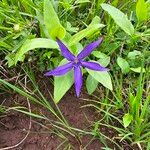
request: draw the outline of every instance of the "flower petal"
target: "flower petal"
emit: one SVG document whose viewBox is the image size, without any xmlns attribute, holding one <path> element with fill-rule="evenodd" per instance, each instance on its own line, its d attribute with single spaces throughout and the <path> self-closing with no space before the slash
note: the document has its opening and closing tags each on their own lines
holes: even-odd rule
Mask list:
<svg viewBox="0 0 150 150">
<path fill-rule="evenodd" d="M 80 95 L 80 93 L 82 85 L 82 72 L 80 66 L 76 66 L 78 67 L 74 67 L 74 79 L 76 94 L 78 98 Z"/>
<path fill-rule="evenodd" d="M 58 76 L 63 75 L 69 71 L 73 68 L 73 64 L 74 63 L 70 62 L 64 65 L 60 66 L 59 66 L 53 70 L 49 71 L 48 72 L 43 75 L 45 76 Z"/>
<path fill-rule="evenodd" d="M 101 38 L 100 38 L 96 41 L 93 42 L 89 44 L 78 54 L 77 58 L 80 60 L 84 58 L 90 54 L 94 49 L 96 49 L 103 40 L 102 36 Z"/>
<path fill-rule="evenodd" d="M 100 65 L 99 63 L 91 62 L 82 61 L 81 64 L 82 66 L 92 70 L 99 71 L 107 71 L 110 70 Z"/>
<path fill-rule="evenodd" d="M 57 38 L 57 42 L 61 51 L 62 54 L 66 59 L 71 61 L 74 60 L 75 56 L 71 53 L 65 45 Z"/>
</svg>

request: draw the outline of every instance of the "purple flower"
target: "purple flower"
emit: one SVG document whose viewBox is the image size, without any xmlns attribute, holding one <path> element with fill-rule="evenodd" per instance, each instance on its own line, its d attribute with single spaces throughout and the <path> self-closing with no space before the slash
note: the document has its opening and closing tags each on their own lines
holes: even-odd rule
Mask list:
<svg viewBox="0 0 150 150">
<path fill-rule="evenodd" d="M 53 70 L 49 71 L 46 74 L 45 72 L 45 76 L 59 76 L 63 75 L 69 71 L 73 69 L 74 69 L 74 80 L 76 93 L 77 97 L 79 97 L 82 85 L 82 73 L 81 68 L 84 67 L 92 70 L 99 71 L 108 71 L 108 69 L 104 67 L 97 63 L 93 62 L 88 62 L 83 59 L 86 57 L 95 49 L 100 45 L 103 39 L 104 38 L 99 38 L 98 40 L 93 42 L 89 44 L 76 56 L 74 56 L 62 42 L 57 38 L 57 42 L 61 51 L 62 54 L 69 62 L 66 64 L 58 67 Z"/>
</svg>

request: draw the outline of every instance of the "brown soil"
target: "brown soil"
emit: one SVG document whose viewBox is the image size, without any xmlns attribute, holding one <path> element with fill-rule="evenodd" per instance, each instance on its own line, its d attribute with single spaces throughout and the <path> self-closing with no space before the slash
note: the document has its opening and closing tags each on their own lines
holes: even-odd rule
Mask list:
<svg viewBox="0 0 150 150">
<path fill-rule="evenodd" d="M 101 140 L 97 138 L 90 135 L 80 134 L 76 132 L 78 137 L 74 137 L 62 131 L 64 138 L 59 136 L 55 134 L 57 130 L 51 126 L 45 121 L 38 119 L 32 118 L 31 125 L 32 125 L 28 136 L 21 144 L 12 150 L 57 150 L 55 149 L 62 150 L 64 149 L 69 150 L 101 150 L 104 145 Z M 83 108 L 80 107 L 88 103 L 80 99 L 76 98 L 75 95 L 74 90 L 70 90 L 64 97 L 58 105 L 64 116 L 69 123 L 70 126 L 86 131 L 91 131 L 94 122 L 99 120 L 100 118 L 99 114 L 93 109 L 89 107 Z M 10 111 L 5 114 L 0 116 L 0 150 L 3 148 L 15 145 L 23 139 L 29 130 L 30 117 L 21 113 L 15 111 Z M 27 107 L 27 103 L 26 99 L 18 95 L 14 94 L 8 97 L 0 99 L 0 105 L 5 98 L 5 101 L 3 105 L 11 106 L 21 105 Z M 41 112 L 46 114 L 50 119 L 55 120 L 56 118 L 51 115 L 51 113 L 40 107 L 36 105 L 31 104 L 31 108 L 32 112 Z M 112 138 L 116 135 L 111 129 L 102 128 L 101 130 L 103 134 Z M 115 145 L 106 140 L 107 145 L 113 149 Z M 81 98 L 88 98 L 87 94 L 83 92 L 85 89 L 82 91 Z M 47 87 L 52 89 L 52 86 L 48 83 Z M 45 125 L 48 129 L 44 128 Z M 43 86 L 42 89 L 46 89 Z M 46 90 L 44 93 L 47 94 Z M 42 127 L 40 124 L 44 125 Z M 63 142 L 66 140 L 65 144 Z M 47 95 L 46 97 L 48 97 L 48 93 Z M 50 100 L 50 95 L 49 98 Z"/>
<path fill-rule="evenodd" d="M 28 130 L 30 121 L 29 117 L 25 115 L 18 112 L 15 112 L 11 111 L 5 115 L 1 115 L 0 118 L 0 148 L 2 148 L 15 145 L 16 144 L 22 140 L 25 136 Z M 63 98 L 59 104 L 60 109 L 63 113 L 63 114 L 68 121 L 71 126 L 81 129 L 87 130 L 87 132 L 91 125 L 92 121 L 96 120 L 97 115 L 93 109 L 89 108 L 81 108 L 82 105 L 86 103 L 82 101 L 82 100 L 75 97 L 73 92 L 70 92 Z M 47 125 L 42 120 L 36 119 L 32 120 L 32 127 L 29 135 L 23 143 L 16 148 L 12 148 L 15 150 L 54 150 L 65 140 L 52 133 L 37 123 L 38 122 Z M 68 140 L 68 141 L 59 148 L 60 150 L 65 148 L 68 144 L 70 144 L 72 148 L 69 149 L 73 149 L 77 150 L 86 147 L 87 150 L 100 150 L 103 145 L 99 140 L 88 135 L 81 135 L 79 136 L 80 140 L 80 142 L 75 138 L 67 134 L 65 134 Z M 7 103 L 3 105 L 14 105 L 14 100 L 16 104 L 18 102 L 24 105 L 26 105 L 26 100 L 18 95 L 14 95 L 12 98 L 8 97 L 5 99 L 5 103 Z M 82 93 L 82 97 L 87 97 L 87 95 Z M 35 109 L 35 105 L 34 107 L 31 109 Z M 49 116 L 51 116 L 50 113 Z"/>
</svg>

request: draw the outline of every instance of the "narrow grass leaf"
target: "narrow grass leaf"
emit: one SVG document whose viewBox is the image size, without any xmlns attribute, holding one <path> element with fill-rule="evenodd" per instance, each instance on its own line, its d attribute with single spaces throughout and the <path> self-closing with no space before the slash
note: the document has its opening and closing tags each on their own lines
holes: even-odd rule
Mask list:
<svg viewBox="0 0 150 150">
<path fill-rule="evenodd" d="M 31 100 L 32 101 L 37 103 L 43 105 L 42 103 L 32 96 L 26 92 L 25 92 L 19 88 L 15 86 L 4 80 L 0 79 L 0 84 L 2 84 L 6 86 L 7 86 L 21 95 Z"/>
<path fill-rule="evenodd" d="M 143 107 L 143 109 L 142 107 L 140 118 L 143 119 L 144 119 L 144 117 L 148 114 L 150 101 L 150 96 L 149 94 L 144 102 Z"/>
<path fill-rule="evenodd" d="M 0 41 L 0 47 L 7 48 L 5 49 L 10 49 L 12 47 L 6 43 L 2 41 Z M 1 52 L 3 50 L 1 49 L 0 49 Z"/>
<path fill-rule="evenodd" d="M 28 112 L 20 109 L 16 109 L 16 107 L 14 110 L 22 113 L 30 116 L 35 118 L 42 119 L 48 119 L 43 116 L 37 114 L 31 113 L 33 112 Z M 13 108 L 12 107 L 12 109 L 13 109 Z"/>
</svg>

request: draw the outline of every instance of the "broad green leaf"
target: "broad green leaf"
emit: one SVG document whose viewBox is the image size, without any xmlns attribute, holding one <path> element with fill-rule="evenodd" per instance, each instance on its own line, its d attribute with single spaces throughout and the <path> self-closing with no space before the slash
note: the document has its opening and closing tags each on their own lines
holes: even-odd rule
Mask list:
<svg viewBox="0 0 150 150">
<path fill-rule="evenodd" d="M 75 45 L 77 43 L 82 39 L 93 34 L 94 33 L 100 29 L 98 28 L 101 28 L 105 26 L 106 25 L 100 24 L 100 19 L 97 15 L 96 17 L 94 17 L 91 23 L 87 28 L 82 30 L 71 37 L 69 41 L 69 46 Z"/>
<path fill-rule="evenodd" d="M 10 54 L 6 55 L 5 59 L 7 60 L 8 67 L 10 67 L 14 65 L 15 65 L 15 53 L 8 53 Z M 20 57 L 19 61 L 23 61 L 24 59 L 24 55 L 21 57 Z"/>
<path fill-rule="evenodd" d="M 89 70 L 91 69 L 86 69 L 91 76 L 96 80 L 102 84 L 102 85 L 111 90 L 112 90 L 112 83 L 111 78 L 108 72 L 104 72 Z"/>
<path fill-rule="evenodd" d="M 108 55 L 107 57 L 99 59 L 98 61 L 101 65 L 105 67 L 108 66 L 109 62 L 110 64 L 110 57 Z"/>
<path fill-rule="evenodd" d="M 86 87 L 89 95 L 90 94 L 91 95 L 96 89 L 98 85 L 98 81 L 94 79 L 91 75 L 88 75 L 87 79 L 86 80 Z"/>
<path fill-rule="evenodd" d="M 114 43 L 110 43 L 106 45 L 105 50 L 106 52 L 110 52 L 106 55 L 111 55 L 113 53 L 120 47 L 121 43 L 120 42 L 116 42 L 116 40 Z"/>
<path fill-rule="evenodd" d="M 95 57 L 100 58 L 98 61 L 102 66 L 106 67 L 110 62 L 110 57 L 103 53 L 99 51 L 95 51 L 92 53 Z"/>
<path fill-rule="evenodd" d="M 75 4 L 88 3 L 91 1 L 87 0 L 76 0 L 75 3 Z"/>
<path fill-rule="evenodd" d="M 100 58 L 98 61 L 102 66 L 106 67 L 110 62 L 110 57 L 103 53 L 98 51 L 95 51 L 92 53 L 95 57 Z"/>
<path fill-rule="evenodd" d="M 74 33 L 78 32 L 79 28 L 77 27 L 72 27 L 71 23 L 69 22 L 67 22 L 67 26 L 66 30 L 70 32 Z"/>
<path fill-rule="evenodd" d="M 148 0 L 146 1 L 148 12 L 148 20 L 150 17 L 150 0 Z"/>
<path fill-rule="evenodd" d="M 26 53 L 30 50 L 32 50 L 36 48 L 50 48 L 54 49 L 59 47 L 58 46 L 56 42 L 50 39 L 40 38 L 37 38 L 33 39 L 29 39 L 23 44 L 21 48 L 16 54 L 15 59 L 15 63 L 21 59 L 25 53 Z"/>
<path fill-rule="evenodd" d="M 139 51 L 135 50 L 131 52 L 129 52 L 127 57 L 130 59 L 135 59 L 136 57 L 141 55 L 142 53 Z"/>
<path fill-rule="evenodd" d="M 129 72 L 130 68 L 130 67 L 127 61 L 124 59 L 120 57 L 117 58 L 117 63 L 121 69 L 123 74 L 124 72 L 125 74 Z"/>
<path fill-rule="evenodd" d="M 73 9 L 73 4 L 72 6 L 71 1 L 65 0 L 61 1 L 60 4 L 64 7 L 65 11 L 69 11 L 69 10 Z"/>
<path fill-rule="evenodd" d="M 38 10 L 36 10 L 36 17 L 39 22 L 40 36 L 40 37 L 45 38 L 45 37 L 50 38 L 50 36 L 48 32 L 48 30 L 45 26 L 44 20 L 44 16 L 43 16 L 42 12 L 41 12 Z"/>
<path fill-rule="evenodd" d="M 139 22 L 146 21 L 147 21 L 148 17 L 148 7 L 145 1 L 146 0 L 138 0 L 136 6 L 136 15 L 138 19 Z"/>
<path fill-rule="evenodd" d="M 132 121 L 133 120 L 133 116 L 128 113 L 124 115 L 123 118 L 123 123 L 125 128 L 129 126 L 129 125 Z"/>
<path fill-rule="evenodd" d="M 64 38 L 65 34 L 66 34 L 66 30 L 64 28 L 61 24 L 57 15 L 57 13 L 56 13 L 50 0 L 44 0 L 44 22 L 52 39 L 55 39 L 57 37 L 61 39 Z"/>
<path fill-rule="evenodd" d="M 133 35 L 134 33 L 134 28 L 132 24 L 125 14 L 118 9 L 108 4 L 103 3 L 102 5 L 101 3 L 101 6 L 104 10 L 108 12 L 110 16 L 114 19 L 115 23 L 121 28 L 129 35 Z"/>
<path fill-rule="evenodd" d="M 100 58 L 105 58 L 107 55 L 99 51 L 93 51 L 92 53 L 95 57 Z"/>
<path fill-rule="evenodd" d="M 138 68 L 130 68 L 131 71 L 132 69 L 132 71 L 137 73 L 141 73 L 142 70 L 144 73 L 145 71 L 144 67 L 141 71 L 141 69 L 141 67 L 136 67 Z"/>
<path fill-rule="evenodd" d="M 73 72 L 71 71 L 66 74 L 62 76 L 54 77 L 54 99 L 55 103 L 58 103 L 61 99 L 71 87 L 73 84 Z M 60 65 L 62 65 L 68 62 L 66 60 L 62 60 L 64 61 L 61 61 Z"/>
</svg>

